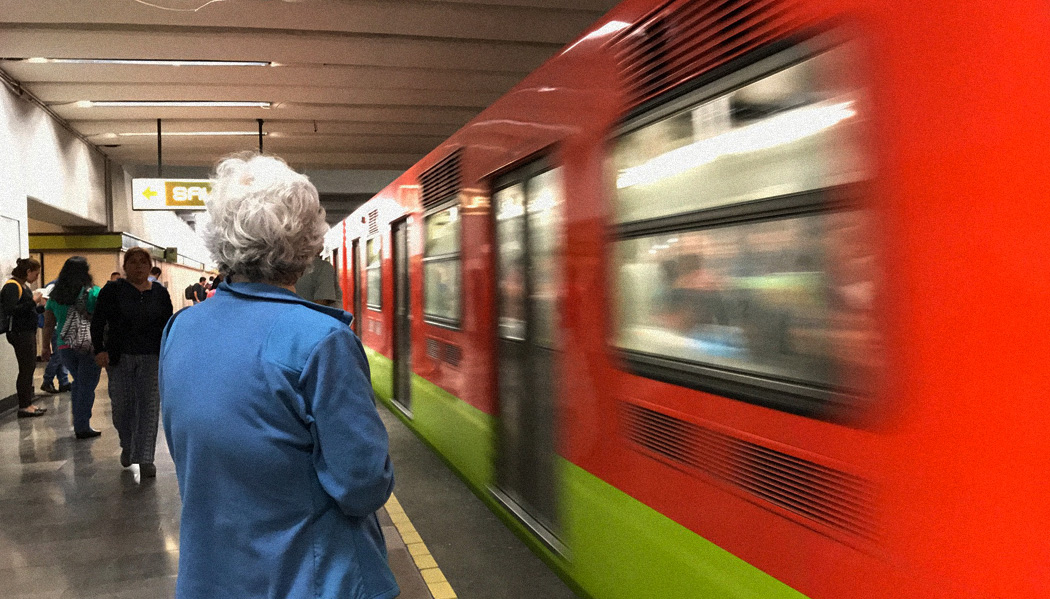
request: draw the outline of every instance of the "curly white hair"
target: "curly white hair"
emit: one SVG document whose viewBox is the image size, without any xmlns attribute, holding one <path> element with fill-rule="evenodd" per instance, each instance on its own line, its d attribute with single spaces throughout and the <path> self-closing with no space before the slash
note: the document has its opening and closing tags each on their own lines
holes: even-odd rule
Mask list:
<svg viewBox="0 0 1050 599">
<path fill-rule="evenodd" d="M 294 284 L 319 252 L 328 229 L 316 188 L 307 177 L 294 171 L 281 158 L 252 152 L 235 154 L 225 158 L 217 165 L 209 198 L 205 204 L 211 220 L 204 227 L 203 236 L 205 244 L 222 272 L 254 282 L 263 282 L 281 285 Z"/>
</svg>

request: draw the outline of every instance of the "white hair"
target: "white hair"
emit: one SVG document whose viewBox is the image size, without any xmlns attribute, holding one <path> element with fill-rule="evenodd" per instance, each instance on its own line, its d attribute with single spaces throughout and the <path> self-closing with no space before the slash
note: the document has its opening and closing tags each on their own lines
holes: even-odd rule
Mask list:
<svg viewBox="0 0 1050 599">
<path fill-rule="evenodd" d="M 211 220 L 203 228 L 204 241 L 221 271 L 255 282 L 291 284 L 299 278 L 321 249 L 328 229 L 316 189 L 307 177 L 292 170 L 281 158 L 253 153 L 236 154 L 223 159 L 216 168 L 210 195 L 205 205 Z"/>
</svg>

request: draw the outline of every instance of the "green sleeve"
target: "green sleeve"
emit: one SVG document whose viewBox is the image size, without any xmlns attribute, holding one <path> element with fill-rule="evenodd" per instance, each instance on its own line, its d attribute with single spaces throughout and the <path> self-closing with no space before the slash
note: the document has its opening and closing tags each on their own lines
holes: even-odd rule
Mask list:
<svg viewBox="0 0 1050 599">
<path fill-rule="evenodd" d="M 86 306 L 89 313 L 94 313 L 97 302 L 98 297 L 100 290 L 100 286 L 93 286 L 88 292 L 88 296 L 86 302 Z"/>
</svg>

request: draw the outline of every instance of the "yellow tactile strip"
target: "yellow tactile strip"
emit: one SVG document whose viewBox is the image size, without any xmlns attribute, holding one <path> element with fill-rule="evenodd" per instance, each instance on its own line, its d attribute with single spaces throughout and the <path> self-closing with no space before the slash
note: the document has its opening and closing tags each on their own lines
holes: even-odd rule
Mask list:
<svg viewBox="0 0 1050 599">
<path fill-rule="evenodd" d="M 443 574 L 419 535 L 405 513 L 396 496 L 391 495 L 385 507 L 389 516 L 402 538 L 431 593 L 435 599 L 457 599 L 457 595 Z"/>
</svg>

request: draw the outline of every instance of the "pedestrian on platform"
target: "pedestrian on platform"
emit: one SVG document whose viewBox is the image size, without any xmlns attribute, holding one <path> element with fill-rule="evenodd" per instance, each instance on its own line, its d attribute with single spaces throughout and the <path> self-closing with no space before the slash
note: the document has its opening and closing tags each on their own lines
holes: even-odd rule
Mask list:
<svg viewBox="0 0 1050 599">
<path fill-rule="evenodd" d="M 44 371 L 41 389 L 50 394 L 56 394 L 70 391 L 71 385 L 68 370 L 62 362 L 57 352 L 50 356 Z M 53 280 L 40 290 L 41 300 L 41 310 L 46 304 L 54 287 L 56 281 Z M 40 329 L 44 329 L 44 318 L 42 313 L 39 320 Z M 52 338 L 53 347 L 57 347 L 58 343 Z"/>
<path fill-rule="evenodd" d="M 387 599 L 400 594 L 387 560 L 384 540 L 375 512 L 385 504 L 394 486 L 387 434 L 374 405 L 368 366 L 361 343 L 351 330 L 349 313 L 309 302 L 296 295 L 294 286 L 322 246 L 327 227 L 315 187 L 278 158 L 252 154 L 230 157 L 218 165 L 207 207 L 211 220 L 204 232 L 205 242 L 226 278 L 211 300 L 182 311 L 170 320 L 161 346 L 160 387 L 164 429 L 177 472 L 182 503 L 177 599 L 244 597 Z M 201 344 L 201 332 L 214 329 L 221 322 L 224 332 Z M 214 381 L 202 391 L 200 381 Z"/>
<path fill-rule="evenodd" d="M 48 361 L 55 350 L 74 378 L 71 393 L 73 427 L 76 439 L 87 439 L 100 436 L 101 432 L 91 427 L 90 422 L 95 396 L 95 391 L 102 371 L 95 362 L 90 341 L 90 331 L 83 331 L 82 324 L 89 324 L 91 315 L 94 311 L 100 288 L 94 285 L 87 260 L 80 256 L 73 256 L 66 260 L 45 307 L 44 348 L 42 358 Z M 66 322 L 71 319 L 71 326 L 67 327 Z M 59 347 L 53 347 L 53 342 L 57 342 Z M 83 344 L 84 335 L 88 338 Z"/>
<path fill-rule="evenodd" d="M 36 362 L 38 318 L 36 310 L 36 305 L 30 285 L 36 281 L 41 271 L 41 264 L 36 260 L 31 258 L 19 259 L 0 291 L 0 312 L 4 319 L 3 325 L 7 340 L 14 348 L 18 369 L 15 385 L 18 399 L 18 418 L 43 416 L 47 409 L 33 406 L 34 390 L 33 380 Z"/>
<path fill-rule="evenodd" d="M 162 273 L 161 269 L 157 266 L 153 266 L 150 271 L 148 279 L 151 282 L 156 282 L 159 284 L 163 285 L 160 280 Z"/>
<path fill-rule="evenodd" d="M 207 284 L 207 279 L 202 276 L 197 283 L 192 286 L 192 297 L 194 304 L 202 303 L 207 298 L 207 292 L 206 288 Z"/>
<path fill-rule="evenodd" d="M 342 300 L 342 294 L 337 281 L 335 270 L 332 264 L 318 255 L 313 260 L 309 268 L 295 285 L 296 291 L 302 298 L 327 306 L 341 306 Z"/>
<path fill-rule="evenodd" d="M 159 416 L 158 365 L 161 337 L 165 326 L 173 311 L 172 301 L 164 286 L 148 279 L 152 262 L 150 254 L 142 248 L 133 247 L 124 254 L 125 278 L 107 284 L 100 292 L 91 325 L 91 332 L 96 362 L 100 368 L 107 369 L 114 427 L 118 433 L 121 447 L 120 464 L 127 469 L 133 463 L 140 465 L 140 475 L 144 478 L 156 477 L 154 458 Z"/>
</svg>

